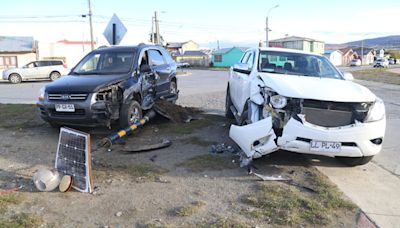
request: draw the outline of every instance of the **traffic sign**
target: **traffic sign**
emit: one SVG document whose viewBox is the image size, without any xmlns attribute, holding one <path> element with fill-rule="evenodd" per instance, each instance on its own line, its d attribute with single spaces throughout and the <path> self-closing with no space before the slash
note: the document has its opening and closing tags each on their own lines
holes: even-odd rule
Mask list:
<svg viewBox="0 0 400 228">
<path fill-rule="evenodd" d="M 103 33 L 103 34 L 110 45 L 117 45 L 119 44 L 126 33 L 127 31 L 127 29 L 123 24 L 116 14 L 115 13 L 112 17 Z"/>
</svg>

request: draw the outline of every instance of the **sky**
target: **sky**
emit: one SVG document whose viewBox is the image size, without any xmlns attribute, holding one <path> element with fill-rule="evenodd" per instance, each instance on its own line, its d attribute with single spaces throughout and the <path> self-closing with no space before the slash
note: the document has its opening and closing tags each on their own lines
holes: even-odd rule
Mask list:
<svg viewBox="0 0 400 228">
<path fill-rule="evenodd" d="M 399 18 L 400 0 L 304 0 L 300 1 L 290 0 L 247 0 L 242 2 L 230 0 L 202 0 L 198 1 L 160 0 L 147 1 L 127 0 L 91 0 L 93 15 L 94 38 L 101 45 L 107 43 L 102 33 L 114 13 L 119 17 L 128 31 L 120 44 L 131 45 L 149 40 L 154 12 L 158 11 L 161 34 L 167 42 L 181 42 L 189 40 L 193 40 L 203 47 L 216 47 L 218 40 L 221 48 L 232 46 L 257 46 L 260 41 L 265 41 L 266 18 L 269 11 L 269 40 L 281 38 L 287 35 L 302 36 L 324 41 L 328 43 L 340 43 L 383 36 L 400 34 Z M 88 0 L 2 0 L 2 6 L 0 10 L 0 35 L 7 36 L 32 36 L 40 42 L 55 42 L 61 40 L 90 40 L 89 25 L 88 19 L 81 16 L 88 14 Z M 280 5 L 271 10 L 275 5 Z"/>
</svg>

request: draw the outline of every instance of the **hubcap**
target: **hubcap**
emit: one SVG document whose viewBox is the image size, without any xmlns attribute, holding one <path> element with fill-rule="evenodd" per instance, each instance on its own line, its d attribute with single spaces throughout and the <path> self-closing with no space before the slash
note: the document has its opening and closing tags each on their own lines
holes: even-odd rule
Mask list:
<svg viewBox="0 0 400 228">
<path fill-rule="evenodd" d="M 140 120 L 139 111 L 137 107 L 132 107 L 129 114 L 129 120 L 130 124 L 133 124 L 139 121 Z"/>
</svg>

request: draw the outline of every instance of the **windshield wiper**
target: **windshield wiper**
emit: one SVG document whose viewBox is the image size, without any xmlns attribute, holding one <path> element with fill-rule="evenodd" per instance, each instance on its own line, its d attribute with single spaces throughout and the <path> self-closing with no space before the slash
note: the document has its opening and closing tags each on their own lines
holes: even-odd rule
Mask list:
<svg viewBox="0 0 400 228">
<path fill-rule="evenodd" d="M 262 69 L 262 72 L 270 73 L 279 74 L 285 74 L 285 72 L 269 71 L 263 71 Z"/>
</svg>

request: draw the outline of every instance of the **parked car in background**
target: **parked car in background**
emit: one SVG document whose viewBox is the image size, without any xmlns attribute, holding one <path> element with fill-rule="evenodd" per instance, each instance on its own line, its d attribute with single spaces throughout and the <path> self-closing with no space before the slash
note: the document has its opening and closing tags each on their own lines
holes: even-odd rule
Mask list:
<svg viewBox="0 0 400 228">
<path fill-rule="evenodd" d="M 350 66 L 361 66 L 361 60 L 359 59 L 353 59 L 352 61 L 351 59 Z"/>
<path fill-rule="evenodd" d="M 61 60 L 40 60 L 38 61 L 34 61 L 27 64 L 20 68 L 14 68 L 3 71 L 3 79 L 9 81 L 14 84 L 21 83 L 19 82 L 30 80 L 38 80 L 49 79 L 53 81 L 68 73 L 67 65 Z"/>
<path fill-rule="evenodd" d="M 396 60 L 393 58 L 389 58 L 388 60 L 390 65 L 392 65 L 396 64 Z"/>
<path fill-rule="evenodd" d="M 389 61 L 385 58 L 380 58 L 382 59 L 378 59 L 374 61 L 374 63 L 373 67 L 379 68 L 380 67 L 385 68 L 389 67 Z"/>
<path fill-rule="evenodd" d="M 137 46 L 119 46 L 99 48 L 89 53 L 73 68 L 69 74 L 54 82 L 48 84 L 40 90 L 39 100 L 37 104 L 41 118 L 55 127 L 63 125 L 98 126 L 105 126 L 110 127 L 114 122 L 119 123 L 121 127 L 131 126 L 142 118 L 142 114 L 151 108 L 157 98 L 174 102 L 178 97 L 176 70 L 176 64 L 168 52 L 160 46 L 141 44 Z"/>
<path fill-rule="evenodd" d="M 320 155 L 335 157 L 345 163 L 352 166 L 365 164 L 381 151 L 386 127 L 385 107 L 383 101 L 365 87 L 351 81 L 352 77 L 351 73 L 342 73 L 324 56 L 307 52 L 287 49 L 273 48 L 259 48 L 247 50 L 239 62 L 231 68 L 226 94 L 226 102 L 225 113 L 227 117 L 235 119 L 238 125 L 231 125 L 229 136 L 239 145 L 243 152 L 241 156 L 245 164 L 256 158 L 269 154 L 280 149 L 300 153 Z"/>
</svg>

